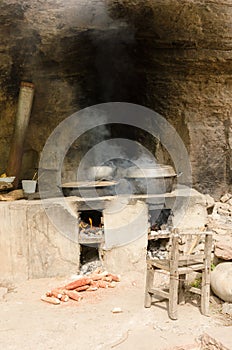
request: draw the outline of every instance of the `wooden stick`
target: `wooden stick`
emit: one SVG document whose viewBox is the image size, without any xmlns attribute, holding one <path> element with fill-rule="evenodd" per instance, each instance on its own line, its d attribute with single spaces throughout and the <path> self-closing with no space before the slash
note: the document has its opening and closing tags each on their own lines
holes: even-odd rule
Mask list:
<svg viewBox="0 0 232 350">
<path fill-rule="evenodd" d="M 23 149 L 25 137 L 29 121 L 33 99 L 34 93 L 34 84 L 22 82 L 20 86 L 20 91 L 19 95 L 18 106 L 15 124 L 14 134 L 12 140 L 8 161 L 6 172 L 8 176 L 16 176 L 13 184 L 15 189 L 17 188 L 19 179 L 19 175 L 21 168 L 23 153 Z"/>
</svg>

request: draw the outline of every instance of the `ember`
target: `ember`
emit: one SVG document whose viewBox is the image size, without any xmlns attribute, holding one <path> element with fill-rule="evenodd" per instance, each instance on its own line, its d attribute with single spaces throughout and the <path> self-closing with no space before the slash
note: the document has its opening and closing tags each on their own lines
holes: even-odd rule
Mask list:
<svg viewBox="0 0 232 350">
<path fill-rule="evenodd" d="M 86 240 L 86 241 L 94 239 L 100 240 L 103 238 L 104 234 L 104 228 L 102 214 L 101 212 L 93 211 L 88 211 L 80 213 L 79 224 L 79 232 L 80 240 Z"/>
</svg>

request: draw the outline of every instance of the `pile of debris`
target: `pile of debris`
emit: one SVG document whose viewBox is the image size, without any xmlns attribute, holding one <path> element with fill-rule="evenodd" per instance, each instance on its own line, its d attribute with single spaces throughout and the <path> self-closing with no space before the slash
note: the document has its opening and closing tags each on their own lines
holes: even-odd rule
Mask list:
<svg viewBox="0 0 232 350">
<path fill-rule="evenodd" d="M 159 230 L 161 231 L 152 231 L 149 235 L 148 245 L 147 250 L 147 259 L 159 259 L 164 260 L 162 259 L 167 259 L 169 255 L 170 245 L 170 240 L 169 238 L 165 238 L 165 233 L 167 237 L 170 233 L 166 234 L 167 231 L 163 231 Z M 161 238 L 163 234 L 164 238 Z M 154 232 L 155 234 L 152 233 Z"/>
<path fill-rule="evenodd" d="M 215 233 L 214 237 L 215 241 L 215 251 L 214 253 L 217 258 L 228 261 L 228 260 L 232 260 L 232 194 L 228 193 L 221 197 L 220 201 L 212 203 L 212 212 L 209 216 L 208 228 Z"/>
<path fill-rule="evenodd" d="M 84 292 L 92 292 L 96 291 L 100 288 L 112 288 L 116 287 L 117 282 L 120 282 L 120 276 L 110 273 L 106 271 L 103 272 L 99 269 L 89 275 L 81 276 L 76 280 L 64 286 L 56 288 L 50 291 L 47 291 L 45 295 L 41 296 L 42 301 L 56 305 L 60 304 L 63 302 L 67 302 L 71 299 L 76 301 L 80 301 L 83 297 Z"/>
</svg>

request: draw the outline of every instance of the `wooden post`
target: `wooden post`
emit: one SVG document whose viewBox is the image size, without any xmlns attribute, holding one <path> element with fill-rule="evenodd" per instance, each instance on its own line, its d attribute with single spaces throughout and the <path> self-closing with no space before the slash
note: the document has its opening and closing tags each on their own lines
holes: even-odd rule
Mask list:
<svg viewBox="0 0 232 350">
<path fill-rule="evenodd" d="M 8 164 L 6 170 L 7 176 L 15 176 L 14 188 L 17 188 L 19 179 L 19 175 L 21 168 L 23 153 L 23 149 L 25 137 L 29 121 L 33 99 L 34 93 L 34 84 L 26 82 L 22 82 L 20 86 L 20 91 L 19 95 L 18 106 L 15 124 L 14 134 L 12 140 L 11 147 L 8 159 Z"/>
<path fill-rule="evenodd" d="M 203 315 L 208 316 L 209 316 L 209 310 L 210 290 L 210 282 L 211 262 L 212 241 L 212 233 L 208 232 L 207 231 L 205 238 L 205 245 L 204 256 L 205 254 L 204 261 L 204 269 L 202 272 L 202 278 L 201 299 L 201 311 Z"/>
</svg>

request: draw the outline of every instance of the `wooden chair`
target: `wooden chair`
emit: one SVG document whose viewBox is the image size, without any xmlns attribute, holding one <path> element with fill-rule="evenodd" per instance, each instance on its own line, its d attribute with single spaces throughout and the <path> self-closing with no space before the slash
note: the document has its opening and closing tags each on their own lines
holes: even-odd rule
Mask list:
<svg viewBox="0 0 232 350">
<path fill-rule="evenodd" d="M 183 303 L 185 299 L 185 283 L 186 275 L 195 271 L 202 273 L 202 278 L 201 289 L 193 287 L 189 289 L 190 291 L 201 295 L 201 313 L 204 315 L 209 315 L 210 280 L 211 261 L 212 239 L 212 232 L 207 231 L 205 232 L 201 232 L 188 234 L 182 233 L 180 234 L 175 232 L 170 235 L 171 245 L 169 258 L 165 260 L 155 259 L 151 259 L 147 260 L 147 275 L 146 280 L 145 303 L 146 308 L 151 307 L 152 296 L 160 297 L 164 299 L 168 299 L 168 313 L 170 318 L 174 320 L 177 319 L 177 307 L 178 303 Z M 169 291 L 153 286 L 154 274 L 156 270 L 163 270 L 169 272 Z M 195 247 L 203 236 L 204 242 L 204 252 L 201 254 L 194 254 L 193 252 Z M 186 245 L 183 245 L 187 248 L 181 255 L 180 251 L 184 240 Z"/>
</svg>

